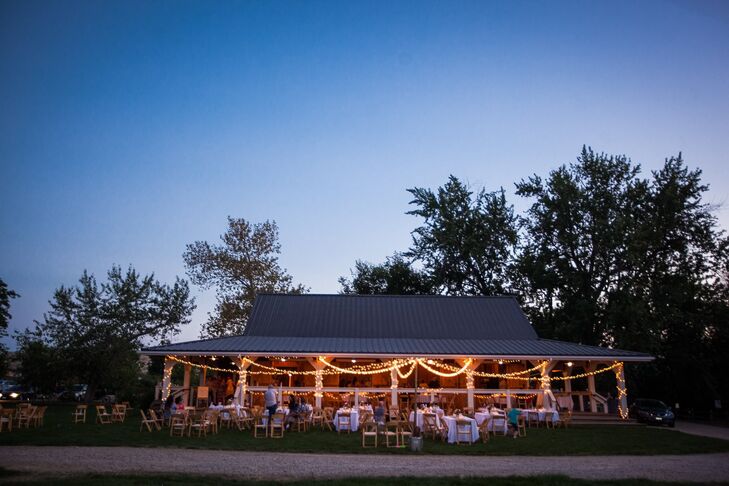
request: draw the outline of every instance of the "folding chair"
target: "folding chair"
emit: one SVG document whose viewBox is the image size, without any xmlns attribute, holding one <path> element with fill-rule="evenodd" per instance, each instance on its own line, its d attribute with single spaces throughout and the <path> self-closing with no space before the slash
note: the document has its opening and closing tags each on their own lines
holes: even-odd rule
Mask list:
<svg viewBox="0 0 729 486">
<path fill-rule="evenodd" d="M 153 429 L 157 429 L 157 425 L 155 421 L 145 415 L 144 410 L 140 409 L 141 418 L 140 429 L 139 428 L 140 432 L 142 431 L 143 427 L 145 427 L 146 425 L 148 431 L 152 433 Z"/>
<path fill-rule="evenodd" d="M 462 442 L 462 438 L 466 440 L 464 441 L 470 445 L 473 443 L 472 430 L 471 422 L 467 420 L 456 420 L 456 442 L 459 446 Z"/>
<path fill-rule="evenodd" d="M 112 407 L 111 421 L 116 422 L 123 423 L 126 417 L 126 409 L 125 405 L 117 404 Z"/>
<path fill-rule="evenodd" d="M 170 419 L 170 437 L 175 436 L 184 437 L 185 433 L 187 430 L 187 417 L 180 415 L 175 414 Z"/>
<path fill-rule="evenodd" d="M 363 424 L 361 428 L 362 430 L 362 448 L 373 447 L 367 445 L 367 437 L 374 437 L 374 447 L 376 448 L 378 444 L 378 431 L 377 424 L 373 422 L 368 421 Z"/>
<path fill-rule="evenodd" d="M 254 438 L 259 438 L 258 432 L 263 430 L 263 437 L 268 437 L 269 428 L 268 424 L 260 412 L 259 409 L 256 414 L 253 418 L 254 422 L 253 428 L 253 432 Z"/>
<path fill-rule="evenodd" d="M 526 420 L 523 414 L 517 417 L 517 431 L 519 436 L 522 437 L 526 437 Z"/>
<path fill-rule="evenodd" d="M 13 421 L 13 415 L 15 411 L 14 409 L 0 409 L 0 432 L 2 432 L 3 426 L 7 426 L 8 433 L 12 431 Z"/>
<path fill-rule="evenodd" d="M 159 417 L 156 412 L 152 409 L 148 409 L 148 415 L 150 419 L 154 422 L 157 430 L 161 430 L 164 425 L 164 419 L 163 417 Z"/>
<path fill-rule="evenodd" d="M 351 413 L 339 413 L 337 416 L 337 433 L 341 433 L 346 426 L 347 433 L 351 433 Z"/>
<path fill-rule="evenodd" d="M 284 438 L 285 422 L 285 413 L 275 413 L 270 419 L 270 438 Z"/>
<path fill-rule="evenodd" d="M 490 417 L 489 419 L 484 420 L 480 426 L 479 427 L 479 431 L 483 442 L 485 443 L 489 442 L 490 436 L 489 425 L 491 421 Z"/>
<path fill-rule="evenodd" d="M 390 421 L 385 424 L 383 435 L 385 436 L 386 447 L 399 447 L 400 445 L 399 423 L 395 421 Z M 395 444 L 393 445 L 390 444 L 390 439 L 395 438 Z"/>
<path fill-rule="evenodd" d="M 86 419 L 87 405 L 83 404 L 85 405 L 77 405 L 75 410 L 72 414 L 72 417 L 74 421 L 74 423 L 80 423 L 78 422 L 85 423 Z"/>
</svg>

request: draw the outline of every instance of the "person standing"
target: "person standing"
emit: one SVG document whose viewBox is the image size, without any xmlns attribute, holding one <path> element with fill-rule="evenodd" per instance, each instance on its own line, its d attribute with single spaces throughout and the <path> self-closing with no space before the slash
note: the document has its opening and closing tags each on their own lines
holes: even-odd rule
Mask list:
<svg viewBox="0 0 729 486">
<path fill-rule="evenodd" d="M 277 397 L 277 393 L 273 384 L 269 384 L 267 390 L 264 395 L 265 405 L 269 413 L 269 417 L 272 417 L 276 413 L 278 400 Z"/>
</svg>

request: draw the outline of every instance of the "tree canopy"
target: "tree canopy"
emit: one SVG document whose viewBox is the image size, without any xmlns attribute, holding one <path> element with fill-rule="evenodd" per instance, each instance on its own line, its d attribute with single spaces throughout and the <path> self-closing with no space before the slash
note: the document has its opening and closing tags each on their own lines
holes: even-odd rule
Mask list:
<svg viewBox="0 0 729 486">
<path fill-rule="evenodd" d="M 395 295 L 430 294 L 434 292 L 433 286 L 427 275 L 423 272 L 413 268 L 411 264 L 400 253 L 395 253 L 392 257 L 387 257 L 385 262 L 380 264 L 372 264 L 360 260 L 356 261 L 354 270 L 351 271 L 351 279 L 340 277 L 341 292 L 345 294 L 384 294 Z"/>
<path fill-rule="evenodd" d="M 409 188 L 415 208 L 407 213 L 423 219 L 413 232 L 413 243 L 400 262 L 371 265 L 358 261 L 351 280 L 339 279 L 345 293 L 389 293 L 406 287 L 394 285 L 393 268 L 402 267 L 402 275 L 415 264 L 430 287 L 421 290 L 456 295 L 492 295 L 509 293 L 519 298 L 541 337 L 648 352 L 657 358 L 654 363 L 637 367 L 629 373 L 630 385 L 646 395 L 661 397 L 669 402 L 708 408 L 719 398 L 729 403 L 729 382 L 723 361 L 729 340 L 729 240 L 719 227 L 712 208 L 702 200 L 709 187 L 701 181 L 701 170 L 688 168 L 680 154 L 665 160 L 661 168 L 644 177 L 639 166 L 623 155 L 609 155 L 584 147 L 575 162 L 558 167 L 544 176 L 534 175 L 516 183 L 516 195 L 531 203 L 525 213 L 516 216 L 503 191 L 472 190 L 453 175 L 439 189 Z"/>
<path fill-rule="evenodd" d="M 11 315 L 9 311 L 11 299 L 19 297 L 18 293 L 8 288 L 7 284 L 0 277 L 0 338 L 7 336 L 7 331 Z M 8 361 L 8 355 L 7 350 L 4 344 L 0 342 L 0 376 L 4 376 L 7 369 Z"/>
<path fill-rule="evenodd" d="M 188 275 L 193 283 L 205 289 L 216 288 L 217 307 L 202 326 L 201 337 L 212 337 L 241 334 L 245 328 L 256 294 L 261 293 L 300 293 L 308 291 L 302 284 L 293 284 L 293 279 L 279 263 L 278 256 L 281 252 L 277 224 L 273 221 L 266 221 L 262 223 L 251 223 L 242 218 L 228 218 L 228 227 L 226 232 L 220 236 L 221 244 L 214 244 L 204 241 L 197 241 L 188 245 L 183 255 Z"/>
<path fill-rule="evenodd" d="M 94 276 L 84 271 L 77 286 L 62 286 L 55 291 L 48 311 L 34 328 L 17 335 L 22 377 L 36 386 L 49 385 L 38 377 L 43 374 L 36 369 L 40 361 L 46 366 L 53 365 L 55 380 L 71 379 L 88 384 L 88 398 L 93 397 L 95 389 L 106 387 L 115 388 L 136 377 L 137 352 L 143 343 L 154 341 L 165 342 L 180 331 L 181 326 L 188 323 L 195 306 L 186 281 L 178 279 L 171 285 L 162 284 L 151 275 L 141 276 L 131 267 L 125 271 L 115 266 L 107 274 L 107 280 L 99 284 Z"/>
<path fill-rule="evenodd" d="M 417 207 L 407 213 L 423 218 L 422 225 L 413 230 L 413 243 L 406 255 L 422 263 L 425 271 L 436 289 L 448 294 L 461 295 L 477 294 L 492 295 L 504 293 L 508 286 L 508 269 L 518 238 L 513 207 L 507 203 L 503 188 L 495 192 L 487 192 L 483 189 L 475 193 L 453 175 L 446 184 L 435 192 L 425 188 L 407 189 L 413 196 L 411 204 Z"/>
</svg>

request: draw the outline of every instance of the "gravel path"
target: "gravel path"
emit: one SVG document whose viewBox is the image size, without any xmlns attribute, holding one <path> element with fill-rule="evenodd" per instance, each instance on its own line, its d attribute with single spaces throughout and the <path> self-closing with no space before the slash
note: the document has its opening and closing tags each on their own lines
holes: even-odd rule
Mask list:
<svg viewBox="0 0 729 486">
<path fill-rule="evenodd" d="M 434 455 L 412 456 L 370 455 L 326 455 L 314 454 L 115 447 L 57 447 L 8 446 L 0 448 L 0 467 L 26 472 L 41 474 L 103 473 L 120 474 L 174 473 L 268 479 L 303 479 L 344 477 L 409 476 L 497 476 L 551 474 L 564 474 L 577 478 L 602 479 L 641 478 L 678 481 L 729 481 L 729 453 L 670 456 L 583 456 L 579 457 L 491 456 L 440 456 Z"/>
</svg>

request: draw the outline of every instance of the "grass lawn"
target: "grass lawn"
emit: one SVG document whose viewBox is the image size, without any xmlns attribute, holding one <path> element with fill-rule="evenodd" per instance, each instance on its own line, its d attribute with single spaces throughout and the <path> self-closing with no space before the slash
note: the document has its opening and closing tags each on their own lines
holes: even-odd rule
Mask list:
<svg viewBox="0 0 729 486">
<path fill-rule="evenodd" d="M 166 447 L 201 449 L 336 453 L 370 453 L 410 454 L 409 450 L 382 447 L 362 449 L 360 435 L 314 430 L 304 433 L 287 433 L 283 440 L 261 438 L 255 439 L 250 431 L 241 432 L 236 429 L 224 429 L 218 434 L 200 438 L 170 437 L 168 431 L 156 432 L 139 431 L 139 411 L 134 409 L 124 424 L 94 425 L 95 412 L 90 409 L 87 424 L 72 424 L 71 419 L 72 406 L 49 406 L 43 427 L 0 433 L 0 445 L 101 446 Z M 523 455 L 596 455 L 629 454 L 643 455 L 729 452 L 729 441 L 693 436 L 670 430 L 639 426 L 575 426 L 568 429 L 548 430 L 544 428 L 529 428 L 525 438 L 515 439 L 497 436 L 487 444 L 480 443 L 470 446 L 457 446 L 427 439 L 424 445 L 424 454 Z"/>
<path fill-rule="evenodd" d="M 589 480 L 573 479 L 566 476 L 512 476 L 514 477 L 464 478 L 447 477 L 435 478 L 392 477 L 374 478 L 345 478 L 325 481 L 329 486 L 408 486 L 414 484 L 418 486 L 480 486 L 486 484 L 490 486 L 619 486 L 658 486 L 680 484 L 672 482 L 658 482 L 640 479 L 626 480 Z M 282 482 L 268 481 L 233 480 L 226 478 L 208 476 L 148 475 L 143 476 L 111 475 L 86 475 L 48 478 L 43 476 L 31 477 L 16 475 L 11 471 L 0 471 L 0 480 L 5 484 L 50 484 L 65 486 L 105 486 L 109 484 L 120 485 L 218 485 L 223 483 L 232 486 L 263 486 L 268 485 L 307 486 L 311 484 L 311 480 Z M 691 483 L 697 485 L 702 483 Z"/>
</svg>

